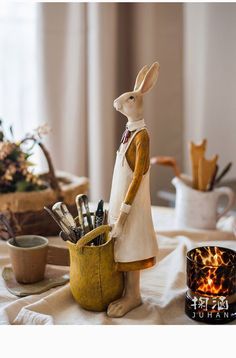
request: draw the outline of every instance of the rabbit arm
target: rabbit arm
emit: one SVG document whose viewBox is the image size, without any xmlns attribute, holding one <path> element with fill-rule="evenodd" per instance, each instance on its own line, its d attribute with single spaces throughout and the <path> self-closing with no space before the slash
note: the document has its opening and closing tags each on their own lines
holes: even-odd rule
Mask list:
<svg viewBox="0 0 236 358">
<path fill-rule="evenodd" d="M 134 141 L 135 149 L 134 153 L 135 157 L 131 161 L 134 163 L 133 178 L 130 184 L 127 192 L 125 198 L 124 203 L 128 205 L 132 205 L 133 202 L 140 185 L 143 176 L 147 171 L 148 170 L 150 161 L 149 156 L 149 138 L 148 134 L 146 130 L 142 130 L 135 136 Z M 129 159 L 128 162 L 130 162 Z"/>
</svg>

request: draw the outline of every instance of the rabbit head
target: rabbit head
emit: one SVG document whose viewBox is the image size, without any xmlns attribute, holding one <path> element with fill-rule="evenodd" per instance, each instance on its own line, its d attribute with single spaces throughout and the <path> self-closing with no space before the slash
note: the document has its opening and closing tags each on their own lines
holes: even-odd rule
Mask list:
<svg viewBox="0 0 236 358">
<path fill-rule="evenodd" d="M 143 119 L 143 98 L 144 94 L 148 93 L 154 86 L 157 80 L 159 72 L 160 67 L 158 62 L 154 62 L 150 68 L 146 65 L 141 69 L 137 76 L 135 84 L 133 91 L 124 93 L 116 99 L 115 99 L 113 104 L 115 109 L 126 116 L 130 122 L 139 121 L 137 120 Z"/>
</svg>

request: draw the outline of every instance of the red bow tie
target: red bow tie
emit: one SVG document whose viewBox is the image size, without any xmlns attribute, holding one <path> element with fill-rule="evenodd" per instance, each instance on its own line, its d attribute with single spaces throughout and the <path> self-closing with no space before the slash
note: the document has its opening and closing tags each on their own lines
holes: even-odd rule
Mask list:
<svg viewBox="0 0 236 358">
<path fill-rule="evenodd" d="M 126 144 L 129 139 L 131 135 L 131 131 L 129 131 L 126 127 L 126 129 L 123 134 L 121 139 L 121 143 Z"/>
</svg>

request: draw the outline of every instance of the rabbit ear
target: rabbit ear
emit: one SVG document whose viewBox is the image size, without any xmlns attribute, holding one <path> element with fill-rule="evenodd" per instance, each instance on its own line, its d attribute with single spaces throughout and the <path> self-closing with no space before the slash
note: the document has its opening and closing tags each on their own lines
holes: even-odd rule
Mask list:
<svg viewBox="0 0 236 358">
<path fill-rule="evenodd" d="M 148 93 L 154 86 L 156 82 L 158 77 L 159 71 L 160 66 L 158 62 L 154 62 L 151 67 L 146 74 L 144 79 L 141 85 L 140 86 L 139 91 L 143 94 Z"/>
<path fill-rule="evenodd" d="M 134 91 L 137 91 L 139 88 L 145 76 L 148 71 L 148 67 L 146 64 L 139 72 L 136 78 L 135 84 L 134 87 Z"/>
</svg>

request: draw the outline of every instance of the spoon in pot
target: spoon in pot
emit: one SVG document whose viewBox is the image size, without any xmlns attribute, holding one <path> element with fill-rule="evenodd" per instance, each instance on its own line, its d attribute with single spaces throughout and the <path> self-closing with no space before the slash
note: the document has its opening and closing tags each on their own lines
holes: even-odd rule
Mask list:
<svg viewBox="0 0 236 358">
<path fill-rule="evenodd" d="M 9 222 L 4 214 L 1 213 L 0 216 L 0 221 L 5 227 L 7 231 L 10 236 L 11 239 L 12 237 L 12 242 L 14 246 L 20 247 L 19 243 L 17 241 L 14 233 L 11 227 Z"/>
</svg>

